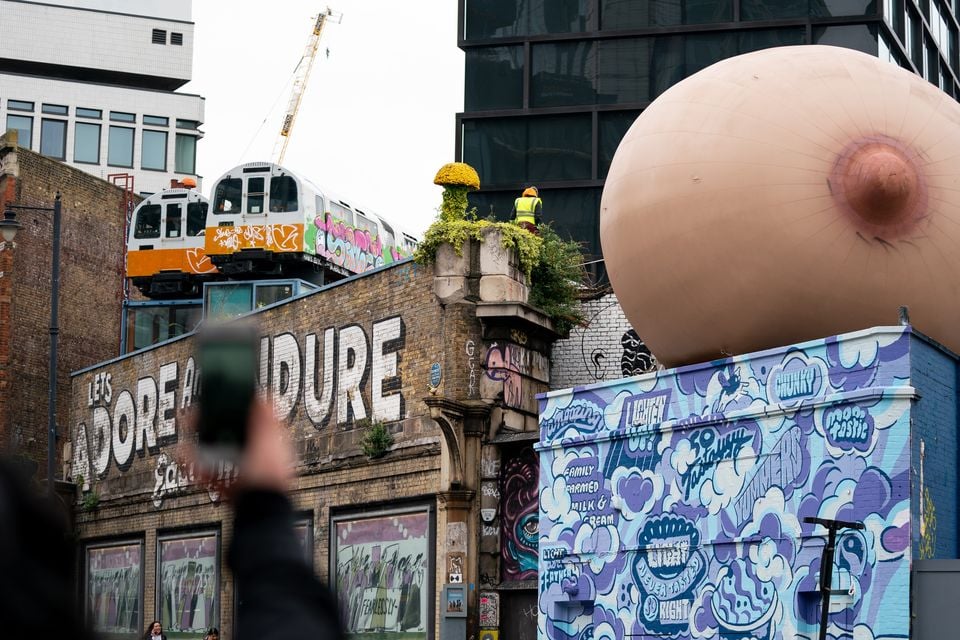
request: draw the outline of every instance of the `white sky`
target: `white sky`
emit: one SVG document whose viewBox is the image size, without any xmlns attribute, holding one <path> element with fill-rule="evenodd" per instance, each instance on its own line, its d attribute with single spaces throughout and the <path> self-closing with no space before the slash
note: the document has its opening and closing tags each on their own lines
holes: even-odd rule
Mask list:
<svg viewBox="0 0 960 640">
<path fill-rule="evenodd" d="M 436 215 L 442 190 L 431 183 L 438 168 L 454 159 L 455 115 L 463 106 L 463 53 L 456 47 L 457 3 L 451 0 L 418 0 L 407 4 L 393 0 L 330 0 L 330 8 L 344 15 L 341 24 L 327 23 L 283 164 L 318 184 L 420 236 Z M 217 177 L 242 162 L 270 160 L 291 92 L 293 71 L 304 50 L 315 16 L 328 5 L 322 0 L 231 0 L 194 0 L 192 17 L 196 25 L 193 81 L 180 90 L 206 96 L 205 136 L 198 146 L 198 171 L 203 177 L 203 193 L 209 196 Z"/>
</svg>

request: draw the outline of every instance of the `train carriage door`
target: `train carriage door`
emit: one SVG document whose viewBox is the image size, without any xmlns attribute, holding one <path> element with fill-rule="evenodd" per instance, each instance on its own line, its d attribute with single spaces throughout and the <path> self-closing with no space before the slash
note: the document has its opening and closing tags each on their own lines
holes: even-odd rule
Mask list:
<svg viewBox="0 0 960 640">
<path fill-rule="evenodd" d="M 245 210 L 246 214 L 261 215 L 265 214 L 266 178 L 261 176 L 254 177 L 252 176 L 247 178 L 246 208 Z"/>
<path fill-rule="evenodd" d="M 179 202 L 172 202 L 166 204 L 163 224 L 164 230 L 163 236 L 164 240 L 175 240 L 182 239 L 183 235 L 183 203 Z"/>
</svg>

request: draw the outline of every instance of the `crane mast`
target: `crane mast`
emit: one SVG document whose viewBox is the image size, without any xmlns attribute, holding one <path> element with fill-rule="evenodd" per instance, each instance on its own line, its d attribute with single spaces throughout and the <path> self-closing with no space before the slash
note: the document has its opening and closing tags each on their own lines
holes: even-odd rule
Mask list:
<svg viewBox="0 0 960 640">
<path fill-rule="evenodd" d="M 322 12 L 317 17 L 302 57 L 295 71 L 295 76 L 291 94 L 287 109 L 284 115 L 279 136 L 274 147 L 274 154 L 277 164 L 282 164 L 290 140 L 291 134 L 302 99 L 319 47 L 321 36 L 325 25 L 329 20 L 338 23 L 342 20 L 342 14 L 336 13 L 329 8 Z M 276 153 L 279 146 L 279 154 Z"/>
</svg>

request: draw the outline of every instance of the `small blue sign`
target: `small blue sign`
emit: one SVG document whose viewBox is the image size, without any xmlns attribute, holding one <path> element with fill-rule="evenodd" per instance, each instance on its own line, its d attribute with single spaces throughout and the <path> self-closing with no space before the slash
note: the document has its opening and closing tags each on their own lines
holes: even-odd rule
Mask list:
<svg viewBox="0 0 960 640">
<path fill-rule="evenodd" d="M 430 374 L 430 385 L 433 387 L 438 387 L 440 383 L 442 376 L 441 369 L 441 365 L 435 362 L 431 365 Z"/>
</svg>

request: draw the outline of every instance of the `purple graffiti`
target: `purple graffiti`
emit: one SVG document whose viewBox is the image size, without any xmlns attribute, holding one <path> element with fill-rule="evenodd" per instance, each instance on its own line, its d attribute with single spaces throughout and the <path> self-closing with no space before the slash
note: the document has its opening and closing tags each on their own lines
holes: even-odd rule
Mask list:
<svg viewBox="0 0 960 640">
<path fill-rule="evenodd" d="M 847 532 L 839 539 L 832 572 L 835 595 L 831 601 L 830 634 L 839 637 L 907 637 L 910 629 L 909 594 L 911 549 L 910 330 L 895 326 L 656 373 L 656 379 L 627 379 L 540 397 L 540 548 L 550 551 L 539 560 L 540 637 L 555 640 L 589 637 L 613 640 L 654 637 L 682 640 L 780 640 L 815 637 L 819 623 L 819 578 L 825 531 L 802 521 L 808 516 L 862 522 L 865 530 Z"/>
</svg>

